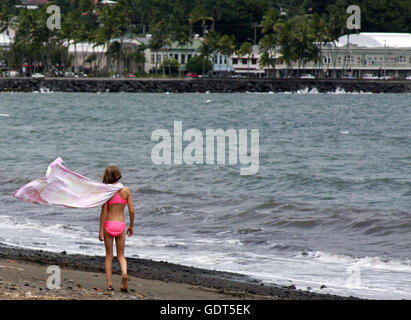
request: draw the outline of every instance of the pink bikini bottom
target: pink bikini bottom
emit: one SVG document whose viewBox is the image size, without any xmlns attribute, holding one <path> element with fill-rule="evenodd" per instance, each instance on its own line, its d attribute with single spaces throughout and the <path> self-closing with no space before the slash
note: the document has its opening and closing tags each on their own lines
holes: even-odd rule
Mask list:
<svg viewBox="0 0 411 320">
<path fill-rule="evenodd" d="M 126 223 L 117 221 L 105 221 L 104 225 L 104 229 L 109 235 L 113 237 L 117 237 L 122 234 L 126 227 Z"/>
</svg>

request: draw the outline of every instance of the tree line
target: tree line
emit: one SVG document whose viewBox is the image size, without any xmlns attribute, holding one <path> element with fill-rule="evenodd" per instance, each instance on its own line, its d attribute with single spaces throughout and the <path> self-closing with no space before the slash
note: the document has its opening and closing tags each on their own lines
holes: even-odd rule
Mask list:
<svg viewBox="0 0 411 320">
<path fill-rule="evenodd" d="M 324 1 L 310 0 L 120 0 L 114 5 L 96 5 L 94 0 L 55 0 L 48 3 L 60 6 L 62 26 L 60 30 L 49 30 L 46 25 L 48 15 L 46 11 L 47 5 L 34 10 L 15 7 L 21 2 L 17 0 L 3 0 L 0 5 L 0 32 L 7 32 L 11 26 L 16 32 L 15 39 L 10 50 L 0 52 L 0 59 L 10 66 L 17 68 L 24 62 L 31 66 L 42 65 L 44 72 L 50 72 L 57 66 L 69 66 L 77 63 L 75 58 L 69 54 L 64 42 L 70 39 L 74 45 L 85 42 L 106 46 L 107 63 L 105 72 L 112 70 L 119 71 L 121 61 L 127 67 L 129 61 L 135 61 L 138 65 L 145 61 L 144 46 L 137 47 L 134 51 L 124 50 L 124 40 L 131 35 L 144 35 L 150 32 L 152 36 L 149 46 L 154 52 L 176 41 L 181 47 L 187 47 L 192 42 L 196 33 L 203 38 L 199 52 L 202 59 L 203 71 L 209 67 L 210 58 L 217 52 L 229 56 L 233 54 L 248 56 L 252 55 L 252 46 L 256 44 L 261 55 L 260 64 L 269 69 L 274 69 L 279 59 L 288 65 L 298 64 L 299 68 L 309 61 L 319 62 L 322 43 L 335 41 L 338 37 L 349 32 L 345 27 L 347 17 L 346 8 L 351 4 L 349 0 L 328 0 Z M 411 0 L 360 0 L 356 2 L 362 10 L 362 31 L 410 32 Z M 94 61 L 97 66 L 101 63 L 101 56 L 88 56 L 88 62 Z M 167 65 L 163 60 L 162 70 L 166 71 Z"/>
</svg>

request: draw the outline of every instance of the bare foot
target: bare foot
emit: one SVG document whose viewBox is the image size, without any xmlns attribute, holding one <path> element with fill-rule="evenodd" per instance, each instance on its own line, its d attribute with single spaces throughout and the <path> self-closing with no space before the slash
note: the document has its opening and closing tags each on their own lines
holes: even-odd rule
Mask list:
<svg viewBox="0 0 411 320">
<path fill-rule="evenodd" d="M 127 275 L 123 275 L 122 277 L 120 290 L 123 292 L 128 292 L 128 288 L 127 290 L 128 284 L 128 279 Z"/>
<path fill-rule="evenodd" d="M 110 283 L 108 286 L 107 284 L 107 289 L 105 290 L 110 291 L 114 291 L 114 289 Z"/>
</svg>

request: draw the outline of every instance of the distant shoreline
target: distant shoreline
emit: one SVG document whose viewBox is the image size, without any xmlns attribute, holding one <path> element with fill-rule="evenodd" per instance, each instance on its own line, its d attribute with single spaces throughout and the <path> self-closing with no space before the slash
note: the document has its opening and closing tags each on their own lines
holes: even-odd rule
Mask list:
<svg viewBox="0 0 411 320">
<path fill-rule="evenodd" d="M 228 297 L 240 299 L 276 299 L 299 300 L 342 300 L 359 299 L 352 297 L 345 297 L 300 290 L 290 287 L 270 285 L 265 285 L 259 281 L 244 275 L 233 273 L 202 269 L 165 262 L 159 262 L 145 259 L 127 258 L 129 275 L 134 277 L 133 283 L 144 281 L 166 299 L 181 299 L 182 297 L 171 296 L 169 292 L 161 286 L 168 286 L 170 282 L 179 285 L 187 285 L 194 286 L 192 289 L 202 293 L 206 287 L 212 290 L 210 298 L 214 299 Z M 67 254 L 66 252 L 56 253 L 39 250 L 33 250 L 0 245 L 0 258 L 11 263 L 24 264 L 28 263 L 35 267 L 57 265 L 63 270 L 62 275 L 75 271 L 97 273 L 101 275 L 99 282 L 78 283 L 81 287 L 104 286 L 104 256 L 91 256 L 76 254 Z M 6 269 L 1 268 L 0 272 L 8 272 L 8 286 L 18 286 L 18 281 L 24 276 L 29 278 L 29 274 L 24 274 L 24 267 L 15 268 L 16 281 L 11 273 L 13 264 Z M 32 286 L 29 279 L 25 280 L 25 286 L 33 288 L 40 293 L 38 285 L 45 287 L 47 276 L 44 270 L 44 284 L 38 283 Z M 72 291 L 65 288 L 74 286 L 69 284 L 63 284 L 64 295 L 69 298 Z M 113 270 L 114 274 L 121 274 L 117 261 L 114 258 Z M 2 287 L 2 280 L 0 280 L 0 291 Z M 0 292 L 0 295 L 8 292 Z M 187 295 L 187 299 L 193 298 Z"/>
<path fill-rule="evenodd" d="M 196 93 L 229 93 L 252 92 L 260 93 L 297 92 L 303 90 L 308 92 L 329 93 L 366 93 L 411 93 L 411 80 L 368 80 L 346 79 L 337 80 L 323 79 L 277 79 L 255 78 L 201 78 L 197 79 L 187 78 L 47 78 L 43 79 L 25 78 L 0 78 L 0 92 L 85 92 L 95 93 L 116 92 L 128 92 L 141 93 L 145 92 Z"/>
</svg>

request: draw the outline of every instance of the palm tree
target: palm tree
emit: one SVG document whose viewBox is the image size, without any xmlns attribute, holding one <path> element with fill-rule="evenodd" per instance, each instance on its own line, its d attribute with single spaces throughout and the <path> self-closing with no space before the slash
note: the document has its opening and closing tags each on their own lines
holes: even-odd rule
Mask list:
<svg viewBox="0 0 411 320">
<path fill-rule="evenodd" d="M 312 61 L 317 62 L 320 52 L 315 42 L 315 37 L 310 28 L 309 21 L 307 16 L 295 16 L 287 21 L 287 22 L 279 31 L 278 37 L 281 48 L 280 51 L 283 55 L 282 59 L 290 65 L 293 61 L 298 63 L 298 76 L 300 75 L 301 67 L 304 67 L 307 62 Z"/>
<path fill-rule="evenodd" d="M 158 28 L 152 28 L 151 32 L 152 34 L 152 38 L 150 39 L 149 48 L 151 52 L 154 52 L 155 74 L 159 73 L 158 72 L 158 51 L 163 45 L 163 41 L 161 33 L 158 30 Z"/>
<path fill-rule="evenodd" d="M 72 42 L 74 45 L 74 66 L 75 72 L 78 72 L 78 63 L 77 48 L 77 44 L 80 43 L 83 37 L 84 30 L 83 27 L 83 23 L 81 19 L 81 14 L 77 11 L 70 11 L 66 16 L 64 20 L 63 19 L 62 30 L 63 34 L 67 36 L 67 40 L 69 41 L 69 46 Z"/>
<path fill-rule="evenodd" d="M 110 54 L 113 53 L 109 50 L 111 39 L 120 37 L 121 33 L 121 26 L 122 26 L 121 22 L 122 18 L 118 13 L 115 8 L 117 6 L 110 6 L 106 5 L 106 6 L 101 7 L 99 14 L 100 25 L 99 34 L 99 38 L 100 38 L 99 42 L 104 42 L 105 46 L 107 49 L 107 55 L 106 71 L 107 73 L 109 66 L 111 70 L 111 58 Z"/>
<path fill-rule="evenodd" d="M 203 38 L 201 45 L 199 48 L 198 52 L 199 52 L 201 57 L 204 59 L 203 62 L 203 73 L 205 73 L 205 60 L 210 60 L 210 57 L 216 49 L 214 45 L 211 41 L 207 40 L 207 38 Z"/>
<path fill-rule="evenodd" d="M 263 34 L 269 32 L 276 32 L 283 26 L 285 22 L 282 17 L 281 13 L 276 9 L 274 8 L 270 8 L 266 14 L 264 15 L 262 20 L 260 24 L 260 27 L 262 27 L 262 32 Z"/>
<path fill-rule="evenodd" d="M 298 56 L 296 50 L 296 44 L 294 40 L 292 35 L 293 31 L 292 23 L 287 22 L 278 30 L 277 39 L 278 43 L 280 47 L 280 60 L 287 64 L 287 74 L 289 68 L 291 73 L 292 75 L 292 63 L 298 59 Z"/>
<path fill-rule="evenodd" d="M 197 6 L 192 11 L 189 16 L 189 24 L 192 32 L 192 25 L 197 22 L 201 21 L 201 26 L 203 29 L 203 37 L 204 37 L 206 32 L 205 28 L 207 20 L 208 21 L 212 21 L 212 26 L 211 30 L 215 29 L 214 28 L 214 18 L 210 16 L 207 15 L 203 9 Z"/>
<path fill-rule="evenodd" d="M 228 36 L 230 35 L 223 35 L 221 38 L 220 42 L 221 46 L 220 50 L 221 54 L 222 54 L 227 57 L 227 58 L 228 63 L 231 59 L 232 54 L 233 55 L 236 50 L 235 40 L 235 36 L 234 35 Z"/>
<path fill-rule="evenodd" d="M 210 30 L 207 34 L 204 40 L 208 43 L 209 48 L 210 47 L 212 58 L 213 56 L 213 64 L 214 62 L 214 57 L 217 56 L 218 56 L 219 52 L 221 55 L 221 35 L 218 33 L 212 30 Z"/>
<path fill-rule="evenodd" d="M 48 28 L 46 26 L 46 12 L 44 8 L 43 10 L 22 10 L 18 17 L 18 27 L 15 38 L 14 48 L 20 51 L 23 60 L 28 60 L 30 69 L 34 62 L 35 67 L 35 71 L 37 71 L 37 67 L 41 62 L 45 68 L 48 64 L 48 57 L 45 58 L 48 54 L 47 46 L 50 36 Z"/>
<path fill-rule="evenodd" d="M 130 29 L 131 13 L 131 3 L 127 0 L 119 0 L 115 6 L 114 7 L 116 14 L 116 21 L 119 22 L 119 35 L 121 39 L 120 42 L 120 53 L 119 60 L 117 64 L 117 73 L 121 72 L 120 71 L 119 69 L 120 67 L 120 62 L 122 59 L 123 47 L 125 39 L 126 36 Z"/>
<path fill-rule="evenodd" d="M 137 66 L 137 67 L 139 70 L 140 73 L 141 71 L 139 67 L 142 63 L 143 65 L 143 69 L 141 70 L 144 70 L 144 64 L 146 61 L 146 60 L 144 52 L 146 48 L 147 47 L 143 44 L 140 44 L 136 49 L 134 52 L 132 57 Z"/>
<path fill-rule="evenodd" d="M 178 28 L 174 28 L 175 32 L 173 35 L 173 39 L 178 42 L 177 43 L 179 47 L 185 47 L 186 49 L 186 57 L 184 63 L 182 61 L 182 64 L 186 64 L 188 59 L 187 54 L 188 50 L 188 46 L 193 43 L 193 39 L 192 39 L 189 27 L 184 25 Z M 179 71 L 181 72 L 181 67 Z"/>
<path fill-rule="evenodd" d="M 122 47 L 120 42 L 118 41 L 114 41 L 112 42 L 111 42 L 108 48 L 107 53 L 110 57 L 112 59 L 116 62 L 117 62 L 116 72 L 118 73 L 119 71 L 119 66 L 121 58 L 121 53 Z"/>
<path fill-rule="evenodd" d="M 278 32 L 283 29 L 286 23 L 281 12 L 274 8 L 272 8 L 264 15 L 259 27 L 262 27 L 262 34 L 266 34 L 261 40 L 259 46 L 259 50 L 262 55 L 262 63 L 263 67 L 266 63 L 269 69 L 272 64 L 274 71 L 274 75 L 276 74 L 275 69 L 275 63 L 276 59 L 272 56 L 276 54 L 275 53 L 277 40 L 278 36 Z"/>
<path fill-rule="evenodd" d="M 247 60 L 248 76 L 250 76 L 249 72 L 250 70 L 250 65 L 249 67 L 250 61 L 250 57 L 252 54 L 252 45 L 251 43 L 246 41 L 241 46 L 239 50 L 239 54 L 242 56 L 247 56 Z"/>
<path fill-rule="evenodd" d="M 153 38 L 156 38 L 156 42 L 160 45 L 157 49 L 163 48 L 165 51 L 165 56 L 164 58 L 164 53 L 163 55 L 162 62 L 164 62 L 164 60 L 169 58 L 169 48 L 171 48 L 172 44 L 171 35 L 170 37 L 169 29 L 169 25 L 167 20 L 165 19 L 161 19 L 161 20 L 157 22 L 152 30 L 153 37 L 152 40 L 153 42 Z M 165 68 L 166 64 L 162 63 L 163 74 L 163 77 L 165 77 Z M 171 70 L 169 70 L 170 75 L 171 74 Z M 156 62 L 157 64 L 157 60 L 156 58 Z"/>
<path fill-rule="evenodd" d="M 276 55 L 275 48 L 275 36 L 272 34 L 266 34 L 260 41 L 259 45 L 258 46 L 259 52 L 262 54 L 260 58 L 260 66 L 263 67 L 268 67 L 268 74 L 266 75 L 269 75 L 269 70 L 272 65 L 274 73 L 274 77 L 276 75 L 275 66 L 275 60 L 276 62 L 275 53 Z"/>
<path fill-rule="evenodd" d="M 332 56 L 333 62 L 334 72 L 334 76 L 336 76 L 336 67 L 338 50 L 335 45 L 337 39 L 347 31 L 346 26 L 346 22 L 348 15 L 346 12 L 346 7 L 340 2 L 336 2 L 334 5 L 330 5 L 329 9 L 330 13 L 327 26 L 328 30 L 328 35 L 329 39 L 334 45 L 335 50 L 334 51 L 334 56 L 330 47 L 331 58 Z"/>
<path fill-rule="evenodd" d="M 9 28 L 12 22 L 12 19 L 14 15 L 9 9 L 5 3 L 1 3 L 0 6 L 0 33 L 5 32 L 6 30 L 6 34 L 9 35 Z"/>
<path fill-rule="evenodd" d="M 79 6 L 79 10 L 83 13 L 92 14 L 95 8 L 96 2 L 95 4 L 95 0 L 80 0 Z"/>
<path fill-rule="evenodd" d="M 317 70 L 317 74 L 319 69 L 322 65 L 322 44 L 326 41 L 328 36 L 327 33 L 327 27 L 325 21 L 325 17 L 322 16 L 317 13 L 316 13 L 311 16 L 310 22 L 310 26 L 312 33 L 313 34 L 315 43 L 319 46 L 320 57 L 318 57 Z"/>
</svg>

